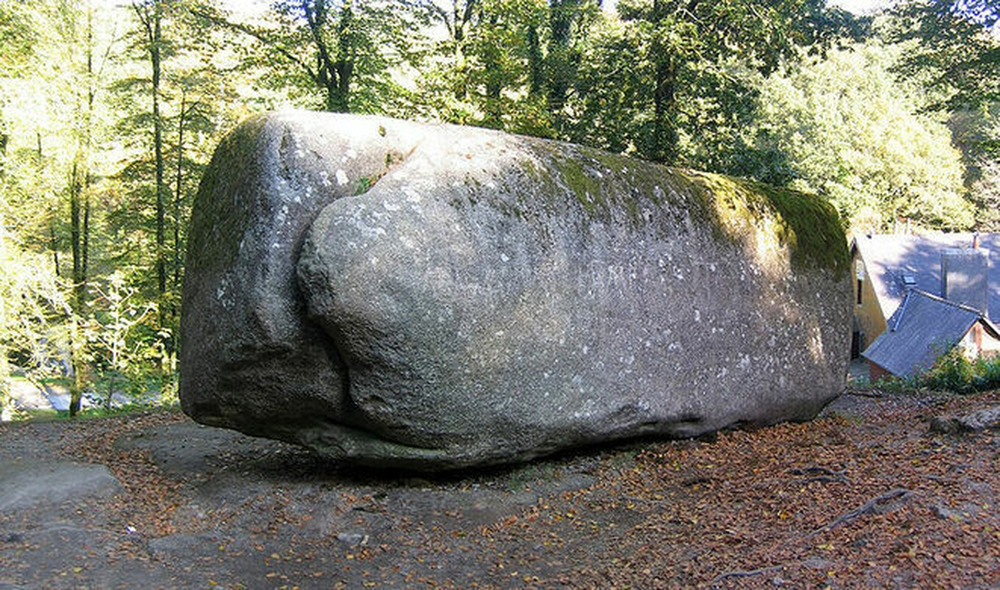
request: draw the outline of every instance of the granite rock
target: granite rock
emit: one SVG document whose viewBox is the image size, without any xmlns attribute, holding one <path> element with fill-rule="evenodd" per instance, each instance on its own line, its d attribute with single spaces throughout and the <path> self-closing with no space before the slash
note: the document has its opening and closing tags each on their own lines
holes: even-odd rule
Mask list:
<svg viewBox="0 0 1000 590">
<path fill-rule="evenodd" d="M 431 470 L 525 460 L 564 448 L 641 435 L 690 437 L 733 425 L 810 419 L 845 387 L 850 339 L 850 288 L 846 242 L 834 210 L 822 200 L 727 177 L 677 170 L 577 146 L 471 128 L 410 123 L 382 118 L 293 112 L 270 115 L 247 122 L 220 146 L 202 183 L 194 208 L 183 300 L 181 391 L 183 409 L 198 421 L 306 445 L 321 454 L 365 464 Z"/>
</svg>

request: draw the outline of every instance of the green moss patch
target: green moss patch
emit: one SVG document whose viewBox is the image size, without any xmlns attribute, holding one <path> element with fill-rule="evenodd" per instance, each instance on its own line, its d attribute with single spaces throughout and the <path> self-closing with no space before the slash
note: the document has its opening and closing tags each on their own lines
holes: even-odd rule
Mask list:
<svg viewBox="0 0 1000 590">
<path fill-rule="evenodd" d="M 709 202 L 713 202 L 719 228 L 734 238 L 738 238 L 755 229 L 768 220 L 773 222 L 771 229 L 778 241 L 790 249 L 793 264 L 815 268 L 832 269 L 840 278 L 849 270 L 850 261 L 846 237 L 838 215 L 832 205 L 822 199 L 785 188 L 779 188 L 752 181 L 713 174 L 683 171 L 682 176 L 691 183 Z"/>
</svg>

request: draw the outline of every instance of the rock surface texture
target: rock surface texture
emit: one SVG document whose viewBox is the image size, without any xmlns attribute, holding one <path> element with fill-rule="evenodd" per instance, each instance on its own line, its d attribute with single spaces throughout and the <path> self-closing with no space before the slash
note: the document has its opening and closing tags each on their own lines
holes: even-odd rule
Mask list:
<svg viewBox="0 0 1000 590">
<path fill-rule="evenodd" d="M 260 117 L 241 126 L 218 149 L 194 204 L 183 299 L 181 397 L 184 411 L 200 422 L 303 444 L 327 456 L 373 465 L 432 470 L 524 460 L 569 447 L 639 435 L 693 436 L 732 425 L 809 419 L 842 391 L 848 369 L 850 296 L 846 242 L 834 211 L 822 201 L 744 181 L 673 169 L 567 144 L 468 128 L 410 123 L 382 118 L 291 112 Z"/>
</svg>

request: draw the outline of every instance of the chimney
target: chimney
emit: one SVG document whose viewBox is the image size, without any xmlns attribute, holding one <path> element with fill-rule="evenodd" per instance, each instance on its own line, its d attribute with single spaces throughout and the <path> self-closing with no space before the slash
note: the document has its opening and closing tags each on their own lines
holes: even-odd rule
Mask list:
<svg viewBox="0 0 1000 590">
<path fill-rule="evenodd" d="M 987 315 L 989 290 L 988 281 L 989 251 L 978 247 L 978 240 L 974 238 L 974 248 L 946 249 L 942 251 L 941 262 L 941 273 L 942 283 L 941 296 L 945 299 L 979 310 L 983 315 Z"/>
</svg>

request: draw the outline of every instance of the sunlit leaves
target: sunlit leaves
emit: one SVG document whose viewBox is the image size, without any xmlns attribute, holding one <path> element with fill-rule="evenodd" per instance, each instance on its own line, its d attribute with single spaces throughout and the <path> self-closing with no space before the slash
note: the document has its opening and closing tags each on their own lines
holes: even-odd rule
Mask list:
<svg viewBox="0 0 1000 590">
<path fill-rule="evenodd" d="M 930 114 L 922 113 L 922 94 L 912 87 L 897 83 L 888 72 L 902 49 L 870 45 L 829 52 L 828 59 L 814 58 L 797 68 L 770 76 L 762 85 L 759 142 L 770 143 L 786 155 L 799 187 L 825 195 L 855 227 L 881 231 L 898 219 L 910 219 L 927 226 L 952 229 L 967 228 L 972 222 L 972 210 L 962 197 L 962 167 L 959 153 L 951 145 L 949 128 Z"/>
<path fill-rule="evenodd" d="M 901 73 L 928 77 L 932 86 L 946 94 L 932 106 L 950 110 L 983 106 L 1000 100 L 1000 5 L 994 0 L 913 0 L 899 5 L 894 14 L 895 35 L 897 39 L 918 40 L 901 64 Z"/>
</svg>

